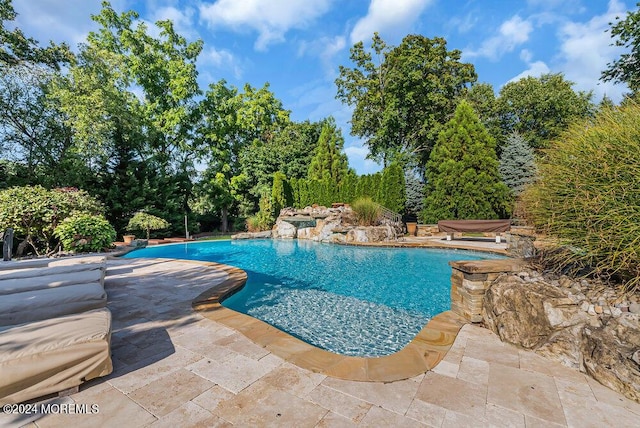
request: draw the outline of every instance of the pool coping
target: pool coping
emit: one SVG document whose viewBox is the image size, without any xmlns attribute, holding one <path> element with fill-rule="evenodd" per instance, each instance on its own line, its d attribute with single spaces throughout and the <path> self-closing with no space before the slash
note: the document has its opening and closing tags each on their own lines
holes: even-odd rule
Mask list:
<svg viewBox="0 0 640 428">
<path fill-rule="evenodd" d="M 247 279 L 246 272 L 236 267 L 213 262 L 207 262 L 171 259 L 205 265 L 225 272 L 229 275 L 224 281 L 202 293 L 192 300 L 192 308 L 208 319 L 218 322 L 241 333 L 250 340 L 296 366 L 332 377 L 346 380 L 378 382 L 389 382 L 407 379 L 420 375 L 434 368 L 444 357 L 453 344 L 460 329 L 469 321 L 449 310 L 434 316 L 411 341 L 403 349 L 388 356 L 367 358 L 340 355 L 317 347 L 301 340 L 265 322 L 253 317 L 222 306 L 220 302 L 243 287 Z"/>
</svg>

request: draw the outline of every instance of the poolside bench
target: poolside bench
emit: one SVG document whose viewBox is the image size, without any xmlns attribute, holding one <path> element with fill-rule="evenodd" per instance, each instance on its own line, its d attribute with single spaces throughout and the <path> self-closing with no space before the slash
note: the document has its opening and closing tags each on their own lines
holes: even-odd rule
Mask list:
<svg viewBox="0 0 640 428">
<path fill-rule="evenodd" d="M 438 221 L 438 227 L 439 231 L 447 233 L 447 240 L 451 240 L 454 232 L 492 232 L 496 233 L 496 242 L 500 244 L 500 233 L 503 232 L 509 231 L 511 226 L 511 221 L 508 219 L 502 219 L 500 220 L 444 220 Z"/>
<path fill-rule="evenodd" d="M 75 257 L 66 259 L 39 259 L 23 261 L 0 262 L 0 404 L 16 403 L 75 387 L 90 379 L 109 374 L 112 370 L 110 350 L 111 326 L 111 312 L 106 308 L 107 298 L 104 286 L 106 265 L 104 257 Z"/>
</svg>

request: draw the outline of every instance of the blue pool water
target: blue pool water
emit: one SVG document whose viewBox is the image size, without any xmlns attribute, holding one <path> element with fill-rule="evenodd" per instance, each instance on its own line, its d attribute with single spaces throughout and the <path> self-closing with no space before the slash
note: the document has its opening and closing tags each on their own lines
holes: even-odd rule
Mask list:
<svg viewBox="0 0 640 428">
<path fill-rule="evenodd" d="M 339 354 L 371 357 L 391 354 L 405 347 L 433 316 L 450 308 L 450 268 L 447 263 L 452 260 L 473 260 L 502 257 L 489 254 L 455 250 L 355 247 L 294 240 L 240 240 L 236 241 L 211 241 L 150 247 L 129 253 L 123 257 L 153 257 L 211 261 L 239 267 L 248 273 L 247 284 L 241 291 L 223 301 L 224 306 L 260 319 L 309 343 Z"/>
</svg>

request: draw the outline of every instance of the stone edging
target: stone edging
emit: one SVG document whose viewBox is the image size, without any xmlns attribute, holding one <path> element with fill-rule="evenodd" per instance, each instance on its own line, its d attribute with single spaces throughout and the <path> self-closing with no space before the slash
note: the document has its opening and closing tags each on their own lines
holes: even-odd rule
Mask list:
<svg viewBox="0 0 640 428">
<path fill-rule="evenodd" d="M 443 312 L 431 319 L 427 324 L 405 348 L 391 355 L 373 358 L 344 356 L 318 348 L 253 317 L 224 307 L 219 303 L 226 297 L 241 289 L 246 284 L 247 273 L 235 267 L 212 262 L 204 262 L 190 261 L 225 271 L 229 274 L 228 278 L 218 285 L 202 293 L 192 301 L 192 307 L 205 317 L 238 331 L 257 344 L 267 349 L 274 354 L 299 367 L 340 379 L 359 381 L 377 381 L 388 382 L 406 379 L 422 374 L 436 366 L 444 357 L 453 344 L 460 329 L 468 321 L 450 311 Z"/>
</svg>

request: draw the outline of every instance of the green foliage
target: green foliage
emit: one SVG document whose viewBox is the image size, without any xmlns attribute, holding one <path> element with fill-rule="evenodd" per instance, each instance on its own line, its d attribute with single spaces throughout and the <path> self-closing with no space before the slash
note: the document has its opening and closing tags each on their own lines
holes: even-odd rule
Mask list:
<svg viewBox="0 0 640 428">
<path fill-rule="evenodd" d="M 259 231 L 263 231 L 270 230 L 275 223 L 274 210 L 273 202 L 269 193 L 264 192 L 260 199 L 259 205 L 260 209 L 256 215 L 256 224 Z"/>
<path fill-rule="evenodd" d="M 354 69 L 340 66 L 340 75 L 336 81 L 338 99 L 354 108 L 351 121 L 352 126 L 351 135 L 363 138 L 370 151 L 369 157 L 383 162 L 385 166 L 394 160 L 413 163 L 418 166 L 424 165 L 435 142 L 440 128 L 449 118 L 455 109 L 457 99 L 465 90 L 466 86 L 477 79 L 473 64 L 461 62 L 461 52 L 457 50 L 447 50 L 446 40 L 438 37 L 432 39 L 419 35 L 407 35 L 397 47 L 388 46 L 376 33 L 373 38 L 371 52 L 366 51 L 362 42 L 356 43 L 351 49 L 351 60 L 355 65 Z"/>
<path fill-rule="evenodd" d="M 353 170 L 349 170 L 348 172 L 341 181 L 338 186 L 339 190 L 338 193 L 338 197 L 336 198 L 336 202 L 350 203 L 357 198 L 356 190 L 357 190 L 358 177 Z"/>
<path fill-rule="evenodd" d="M 167 228 L 171 225 L 165 220 L 156 216 L 143 212 L 138 212 L 130 219 L 126 229 L 132 231 L 146 231 L 146 238 L 149 239 L 151 230 L 158 230 Z"/>
<path fill-rule="evenodd" d="M 498 171 L 498 161 L 495 151 L 495 141 L 488 133 L 466 101 L 461 101 L 457 108 L 454 116 L 442 130 L 427 165 L 427 184 L 425 208 L 421 215 L 421 220 L 426 223 L 434 223 L 439 220 L 452 219 L 497 219 L 509 214 L 509 189 L 500 179 Z"/>
<path fill-rule="evenodd" d="M 259 216 L 255 215 L 247 218 L 246 219 L 246 228 L 248 232 L 258 232 L 261 230 L 260 227 L 260 221 Z"/>
<path fill-rule="evenodd" d="M 604 81 L 612 81 L 616 83 L 626 83 L 631 90 L 633 94 L 637 94 L 640 89 L 640 70 L 638 66 L 640 59 L 640 3 L 637 3 L 638 9 L 634 11 L 628 11 L 624 20 L 616 16 L 616 22 L 611 24 L 611 37 L 615 39 L 614 45 L 626 48 L 627 52 L 622 54 L 619 58 L 611 63 L 607 64 L 607 69 L 603 71 L 601 79 Z"/>
<path fill-rule="evenodd" d="M 411 216 L 416 216 L 424 209 L 424 196 L 425 198 L 424 190 L 425 186 L 415 174 L 407 173 L 405 176 L 406 207 L 405 212 Z"/>
<path fill-rule="evenodd" d="M 538 78 L 529 76 L 514 82 L 507 83 L 500 91 L 496 104 L 496 113 L 502 132 L 502 139 L 515 131 L 522 135 L 525 140 L 529 142 L 534 149 L 540 149 L 545 147 L 570 125 L 572 121 L 586 118 L 592 114 L 594 107 L 591 101 L 592 96 L 590 92 L 575 92 L 572 88 L 573 82 L 565 80 L 562 74 L 547 74 Z"/>
<path fill-rule="evenodd" d="M 282 172 L 276 172 L 274 175 L 272 190 L 272 200 L 274 215 L 277 219 L 281 210 L 286 207 L 291 207 L 293 204 L 293 199 L 292 190 L 286 177 Z"/>
<path fill-rule="evenodd" d="M 0 191 L 0 231 L 10 227 L 14 229 L 16 238 L 23 241 L 22 248 L 29 245 L 38 256 L 43 252 L 49 252 L 55 244 L 54 237 L 54 232 L 59 223 L 71 215 L 86 214 L 93 215 L 102 214 L 103 208 L 99 202 L 84 191 L 72 188 L 67 188 L 48 190 L 40 186 L 25 186 L 21 187 L 13 187 Z"/>
<path fill-rule="evenodd" d="M 474 83 L 468 91 L 464 93 L 462 98 L 468 101 L 484 126 L 492 137 L 497 139 L 498 146 L 500 144 L 503 133 L 500 127 L 500 121 L 497 112 L 497 100 L 493 86 L 488 83 Z"/>
<path fill-rule="evenodd" d="M 66 218 L 55 228 L 54 234 L 61 242 L 65 250 L 80 252 L 100 251 L 111 246 L 116 238 L 116 231 L 106 219 L 102 216 L 86 214 L 78 214 Z"/>
<path fill-rule="evenodd" d="M 356 197 L 369 197 L 376 200 L 380 192 L 380 188 L 382 176 L 382 173 L 378 172 L 378 173 L 360 176 L 356 188 Z"/>
<path fill-rule="evenodd" d="M 348 172 L 348 163 L 347 156 L 343 152 L 344 141 L 340 131 L 336 127 L 334 120 L 329 120 L 323 126 L 316 148 L 314 155 L 309 166 L 308 178 L 315 180 L 325 180 L 338 184 Z"/>
<path fill-rule="evenodd" d="M 501 155 L 499 167 L 500 174 L 504 182 L 511 190 L 513 196 L 519 196 L 527 185 L 533 182 L 536 176 L 536 169 L 535 158 L 533 150 L 529 144 L 518 133 L 514 132 L 507 139 Z"/>
<path fill-rule="evenodd" d="M 381 206 L 368 197 L 363 197 L 355 200 L 350 204 L 358 222 L 362 226 L 370 226 L 377 225 L 381 216 Z"/>
<path fill-rule="evenodd" d="M 51 42 L 49 47 L 45 48 L 38 47 L 38 42 L 32 38 L 25 36 L 23 32 L 12 24 L 8 25 L 12 30 L 7 29 L 4 21 L 14 21 L 17 15 L 11 3 L 11 0 L 0 0 L 0 67 L 13 66 L 26 62 L 46 64 L 53 67 L 58 67 L 58 63 L 64 63 L 69 61 L 71 54 L 67 46 L 64 44 L 57 46 Z"/>
<path fill-rule="evenodd" d="M 386 208 L 396 213 L 402 213 L 405 211 L 406 197 L 405 180 L 403 168 L 399 164 L 395 162 L 383 169 L 378 198 L 379 203 Z"/>
<path fill-rule="evenodd" d="M 556 261 L 561 267 L 573 264 L 590 267 L 595 273 L 610 275 L 627 282 L 628 287 L 637 289 L 640 284 L 640 181 L 640 106 L 632 102 L 622 108 L 601 111 L 590 123 L 576 123 L 546 151 L 539 165 L 539 180 L 522 194 L 526 212 L 537 227 L 558 240 L 566 249 Z"/>
</svg>

